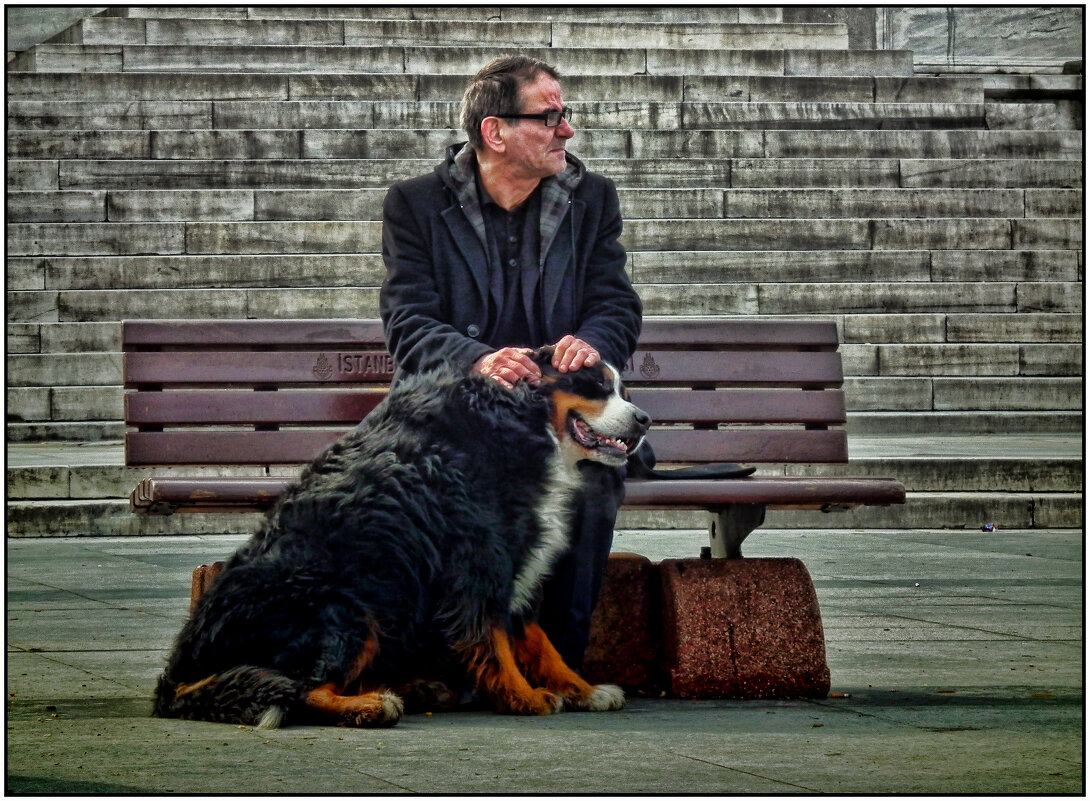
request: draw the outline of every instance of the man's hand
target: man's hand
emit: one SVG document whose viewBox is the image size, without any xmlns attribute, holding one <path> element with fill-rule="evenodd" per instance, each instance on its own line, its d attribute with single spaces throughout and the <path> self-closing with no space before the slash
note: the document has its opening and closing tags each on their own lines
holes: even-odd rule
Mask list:
<svg viewBox="0 0 1090 801">
<path fill-rule="evenodd" d="M 472 372 L 491 378 L 508 389 L 512 389 L 517 381 L 524 379 L 535 381 L 541 378 L 540 367 L 529 357 L 533 349 L 507 347 L 481 357 L 472 367 Z"/>
<path fill-rule="evenodd" d="M 566 335 L 555 344 L 552 365 L 562 373 L 578 370 L 585 366 L 593 366 L 600 361 L 600 355 L 596 349 L 584 341 L 571 335 Z"/>
</svg>

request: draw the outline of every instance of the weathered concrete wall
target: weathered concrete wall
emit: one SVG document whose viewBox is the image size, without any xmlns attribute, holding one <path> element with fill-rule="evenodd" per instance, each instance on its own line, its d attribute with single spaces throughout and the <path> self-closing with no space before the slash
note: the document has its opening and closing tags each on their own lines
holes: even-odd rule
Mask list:
<svg viewBox="0 0 1090 801">
<path fill-rule="evenodd" d="M 10 6 L 5 9 L 6 35 L 7 40 L 6 47 L 7 52 L 21 52 L 36 44 L 42 43 L 81 19 L 102 11 L 107 7 L 66 7 L 32 6 L 14 7 Z"/>
<path fill-rule="evenodd" d="M 1084 8 L 1080 6 L 1062 7 L 954 7 L 874 8 L 877 47 L 884 49 L 908 49 L 913 51 L 917 73 L 931 68 L 947 71 L 1014 72 L 1025 71 L 1060 72 L 1065 62 L 1083 59 L 1083 32 Z"/>
</svg>

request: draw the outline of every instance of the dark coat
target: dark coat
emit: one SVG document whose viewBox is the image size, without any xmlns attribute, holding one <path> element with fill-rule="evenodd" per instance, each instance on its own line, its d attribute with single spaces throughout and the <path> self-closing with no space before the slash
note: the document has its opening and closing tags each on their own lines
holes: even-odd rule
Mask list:
<svg viewBox="0 0 1090 801">
<path fill-rule="evenodd" d="M 480 234 L 480 210 L 472 204 L 467 212 L 463 186 L 458 186 L 454 157 L 462 149 L 452 146 L 447 161 L 431 174 L 394 184 L 388 192 L 383 205 L 383 255 L 387 270 L 379 300 L 389 348 L 400 371 L 418 373 L 445 363 L 468 369 L 478 358 L 498 348 L 479 340 L 489 328 L 489 258 Z M 607 362 L 622 368 L 634 351 L 641 324 L 642 306 L 625 271 L 626 253 L 618 241 L 622 225 L 614 182 L 585 170 L 578 160 L 569 155 L 569 168 L 556 181 L 548 197 L 568 206 L 551 209 L 560 221 L 550 242 L 543 242 L 544 253 L 539 280 L 543 289 L 541 309 L 528 309 L 548 340 L 534 345 L 552 344 L 569 333 L 593 345 Z M 551 201 L 543 199 L 543 218 Z"/>
</svg>

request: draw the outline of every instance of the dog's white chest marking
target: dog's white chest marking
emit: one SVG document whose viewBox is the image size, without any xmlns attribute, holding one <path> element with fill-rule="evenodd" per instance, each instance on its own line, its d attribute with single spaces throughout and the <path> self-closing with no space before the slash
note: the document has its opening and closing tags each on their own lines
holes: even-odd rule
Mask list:
<svg viewBox="0 0 1090 801">
<path fill-rule="evenodd" d="M 572 513 L 571 504 L 573 496 L 581 484 L 580 474 L 573 464 L 568 465 L 559 453 L 555 453 L 549 466 L 549 476 L 544 493 L 535 511 L 540 527 L 540 538 L 525 560 L 516 577 L 509 609 L 513 613 L 521 613 L 528 610 L 536 595 L 536 591 L 558 556 L 569 545 L 569 526 Z"/>
</svg>

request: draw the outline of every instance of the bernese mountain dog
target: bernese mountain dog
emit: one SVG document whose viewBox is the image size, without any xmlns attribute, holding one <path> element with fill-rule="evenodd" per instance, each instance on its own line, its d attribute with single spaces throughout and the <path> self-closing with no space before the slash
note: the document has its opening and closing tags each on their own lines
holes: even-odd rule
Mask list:
<svg viewBox="0 0 1090 801">
<path fill-rule="evenodd" d="M 446 370 L 401 379 L 373 413 L 309 465 L 278 502 L 255 535 L 229 559 L 180 632 L 155 691 L 155 715 L 275 728 L 293 722 L 370 726 L 392 726 L 414 700 L 419 708 L 451 700 L 445 680 L 453 666 L 468 688 L 500 712 L 541 716 L 565 709 L 602 711 L 622 708 L 624 693 L 612 685 L 592 686 L 566 665 L 533 617 L 540 585 L 567 544 L 570 501 L 581 485 L 577 462 L 589 460 L 620 467 L 641 443 L 651 419 L 625 397 L 618 370 L 604 363 L 563 374 L 552 368 L 549 348 L 533 354 L 543 378 L 507 389 L 490 379 Z"/>
</svg>

